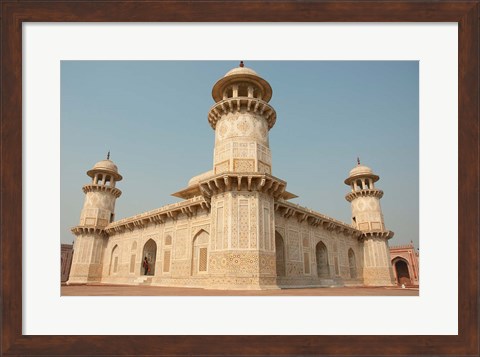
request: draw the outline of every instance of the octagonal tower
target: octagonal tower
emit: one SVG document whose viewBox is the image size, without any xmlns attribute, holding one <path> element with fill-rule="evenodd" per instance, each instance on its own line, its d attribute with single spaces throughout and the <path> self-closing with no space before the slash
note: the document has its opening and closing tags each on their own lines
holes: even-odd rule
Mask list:
<svg viewBox="0 0 480 357">
<path fill-rule="evenodd" d="M 383 191 L 376 188 L 374 183 L 379 180 L 379 176 L 373 173 L 373 169 L 361 164 L 359 159 L 357 159 L 357 166 L 351 170 L 345 183 L 351 187 L 351 191 L 345 197 L 347 201 L 351 203 L 352 215 L 352 225 L 363 232 L 362 236 L 364 251 L 364 264 L 363 273 L 365 285 L 384 286 L 394 285 L 393 272 L 389 254 L 388 239 L 393 238 L 393 232 L 385 228 L 383 215 L 380 204 L 380 200 L 383 196 Z"/>
<path fill-rule="evenodd" d="M 103 264 L 102 265 L 104 249 L 107 242 L 107 238 L 104 229 L 108 224 L 114 221 L 114 212 L 116 199 L 121 196 L 121 191 L 115 187 L 116 183 L 122 179 L 117 167 L 109 158 L 110 154 L 108 154 L 107 159 L 97 162 L 91 170 L 87 171 L 87 175 L 91 177 L 91 183 L 83 186 L 83 191 L 85 194 L 84 204 L 81 212 L 79 225 L 71 229 L 76 237 L 71 272 L 68 284 L 77 283 L 82 283 L 97 282 L 101 280 Z"/>
<path fill-rule="evenodd" d="M 272 90 L 268 82 L 241 62 L 240 66 L 231 70 L 213 85 L 212 95 L 215 102 L 208 115 L 209 123 L 215 131 L 215 141 L 213 169 L 208 178 L 198 179 L 202 193 L 211 204 L 211 222 L 212 230 L 208 269 L 213 287 L 235 289 L 276 288 L 274 200 L 286 194 L 286 183 L 271 175 L 271 157 L 268 135 L 276 120 L 276 112 L 268 103 L 272 96 Z"/>
</svg>

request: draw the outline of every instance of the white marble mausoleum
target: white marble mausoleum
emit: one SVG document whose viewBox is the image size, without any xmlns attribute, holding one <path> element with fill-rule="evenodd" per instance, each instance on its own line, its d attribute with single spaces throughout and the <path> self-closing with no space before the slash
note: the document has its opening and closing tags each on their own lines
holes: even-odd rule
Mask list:
<svg viewBox="0 0 480 357">
<path fill-rule="evenodd" d="M 216 289 L 273 289 L 285 287 L 308 287 L 354 285 L 363 286 L 382 286 L 393 285 L 394 279 L 388 244 L 394 233 L 386 229 L 380 203 L 384 192 L 375 186 L 379 178 L 369 167 L 359 164 L 352 169 L 345 181 L 349 191 L 344 198 L 351 203 L 352 221 L 348 224 L 290 202 L 296 196 L 288 191 L 286 181 L 273 175 L 268 131 L 276 124 L 276 111 L 269 104 L 273 90 L 267 81 L 242 63 L 216 82 L 212 91 L 214 103 L 208 114 L 208 121 L 215 133 L 214 163 L 211 170 L 189 180 L 188 186 L 173 194 L 182 201 L 120 220 L 115 220 L 115 202 L 123 193 L 117 186 L 123 179 L 116 165 L 108 158 L 97 163 L 87 173 L 91 181 L 83 187 L 85 198 L 78 225 L 71 230 L 75 236 L 74 255 L 68 284 L 83 284 L 96 283 L 193 287 Z M 143 262 L 146 258 L 150 270 L 145 273 Z"/>
</svg>

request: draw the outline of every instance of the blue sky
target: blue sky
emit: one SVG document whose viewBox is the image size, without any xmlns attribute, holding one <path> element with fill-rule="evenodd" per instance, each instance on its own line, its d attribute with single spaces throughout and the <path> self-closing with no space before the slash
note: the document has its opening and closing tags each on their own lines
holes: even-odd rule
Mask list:
<svg viewBox="0 0 480 357">
<path fill-rule="evenodd" d="M 273 88 L 271 104 L 277 112 L 277 122 L 270 132 L 270 146 L 272 153 L 272 174 L 288 183 L 287 190 L 299 196 L 294 202 L 348 223 L 351 221 L 350 204 L 343 198 L 349 189 L 343 182 L 356 163 L 357 156 L 381 178 L 377 185 L 385 194 L 381 201 L 386 227 L 396 232 L 390 246 L 412 242 L 418 247 L 419 211 L 419 69 L 418 61 L 250 61 L 246 59 L 245 64 L 267 80 Z M 116 220 L 163 206 L 181 200 L 169 195 L 185 187 L 191 177 L 212 169 L 213 161 L 214 133 L 207 121 L 208 110 L 214 104 L 211 94 L 212 85 L 239 62 L 232 61 L 61 61 L 61 242 L 71 243 L 74 238 L 69 229 L 78 223 L 84 198 L 81 188 L 91 180 L 85 174 L 96 162 L 105 158 L 108 150 L 124 179 L 116 185 L 123 193 L 116 203 Z"/>
</svg>

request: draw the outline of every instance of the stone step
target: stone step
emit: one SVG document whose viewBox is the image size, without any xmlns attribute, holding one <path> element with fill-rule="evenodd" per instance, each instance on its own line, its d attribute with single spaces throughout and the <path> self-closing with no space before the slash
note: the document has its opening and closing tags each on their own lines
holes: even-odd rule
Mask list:
<svg viewBox="0 0 480 357">
<path fill-rule="evenodd" d="M 320 281 L 320 285 L 327 286 L 334 286 L 339 285 L 338 281 L 336 281 L 333 279 L 327 279 L 321 278 Z"/>
<path fill-rule="evenodd" d="M 134 283 L 140 284 L 145 282 L 145 281 L 150 278 L 147 276 L 141 276 L 137 278 L 134 281 Z"/>
<path fill-rule="evenodd" d="M 140 285 L 150 285 L 152 283 L 153 277 L 146 277 L 144 281 L 143 279 L 143 281 L 138 284 Z"/>
</svg>

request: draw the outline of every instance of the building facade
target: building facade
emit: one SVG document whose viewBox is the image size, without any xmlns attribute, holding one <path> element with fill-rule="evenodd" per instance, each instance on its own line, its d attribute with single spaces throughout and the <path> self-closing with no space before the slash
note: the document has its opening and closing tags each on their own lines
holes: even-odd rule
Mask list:
<svg viewBox="0 0 480 357">
<path fill-rule="evenodd" d="M 71 244 L 61 244 L 61 283 L 64 283 L 68 281 L 72 262 L 73 254 L 73 245 Z"/>
<path fill-rule="evenodd" d="M 350 172 L 345 182 L 348 187 L 346 198 L 351 204 L 352 222 L 348 224 L 288 201 L 296 195 L 286 190 L 287 182 L 272 174 L 269 130 L 276 124 L 276 112 L 269 102 L 272 96 L 272 89 L 267 81 L 241 63 L 240 67 L 232 69 L 213 86 L 212 95 L 215 102 L 208 114 L 208 121 L 215 133 L 214 162 L 211 170 L 191 179 L 187 187 L 173 194 L 183 201 L 130 217 L 115 221 L 115 201 L 122 195 L 116 184 L 123 179 L 116 165 L 108 158 L 97 163 L 87 174 L 92 180 L 83 187 L 85 198 L 79 224 L 71 230 L 76 237 L 73 261 L 69 284 L 105 283 L 116 284 L 143 284 L 167 286 L 200 287 L 218 289 L 272 289 L 287 287 L 357 285 L 386 286 L 395 284 L 388 246 L 388 241 L 394 234 L 385 227 L 380 201 L 384 193 L 375 186 L 379 178 L 371 169 L 359 163 Z"/>
<path fill-rule="evenodd" d="M 390 256 L 393 268 L 396 285 L 415 286 L 419 286 L 419 252 L 414 248 L 413 241 L 409 244 L 390 247 Z"/>
</svg>

